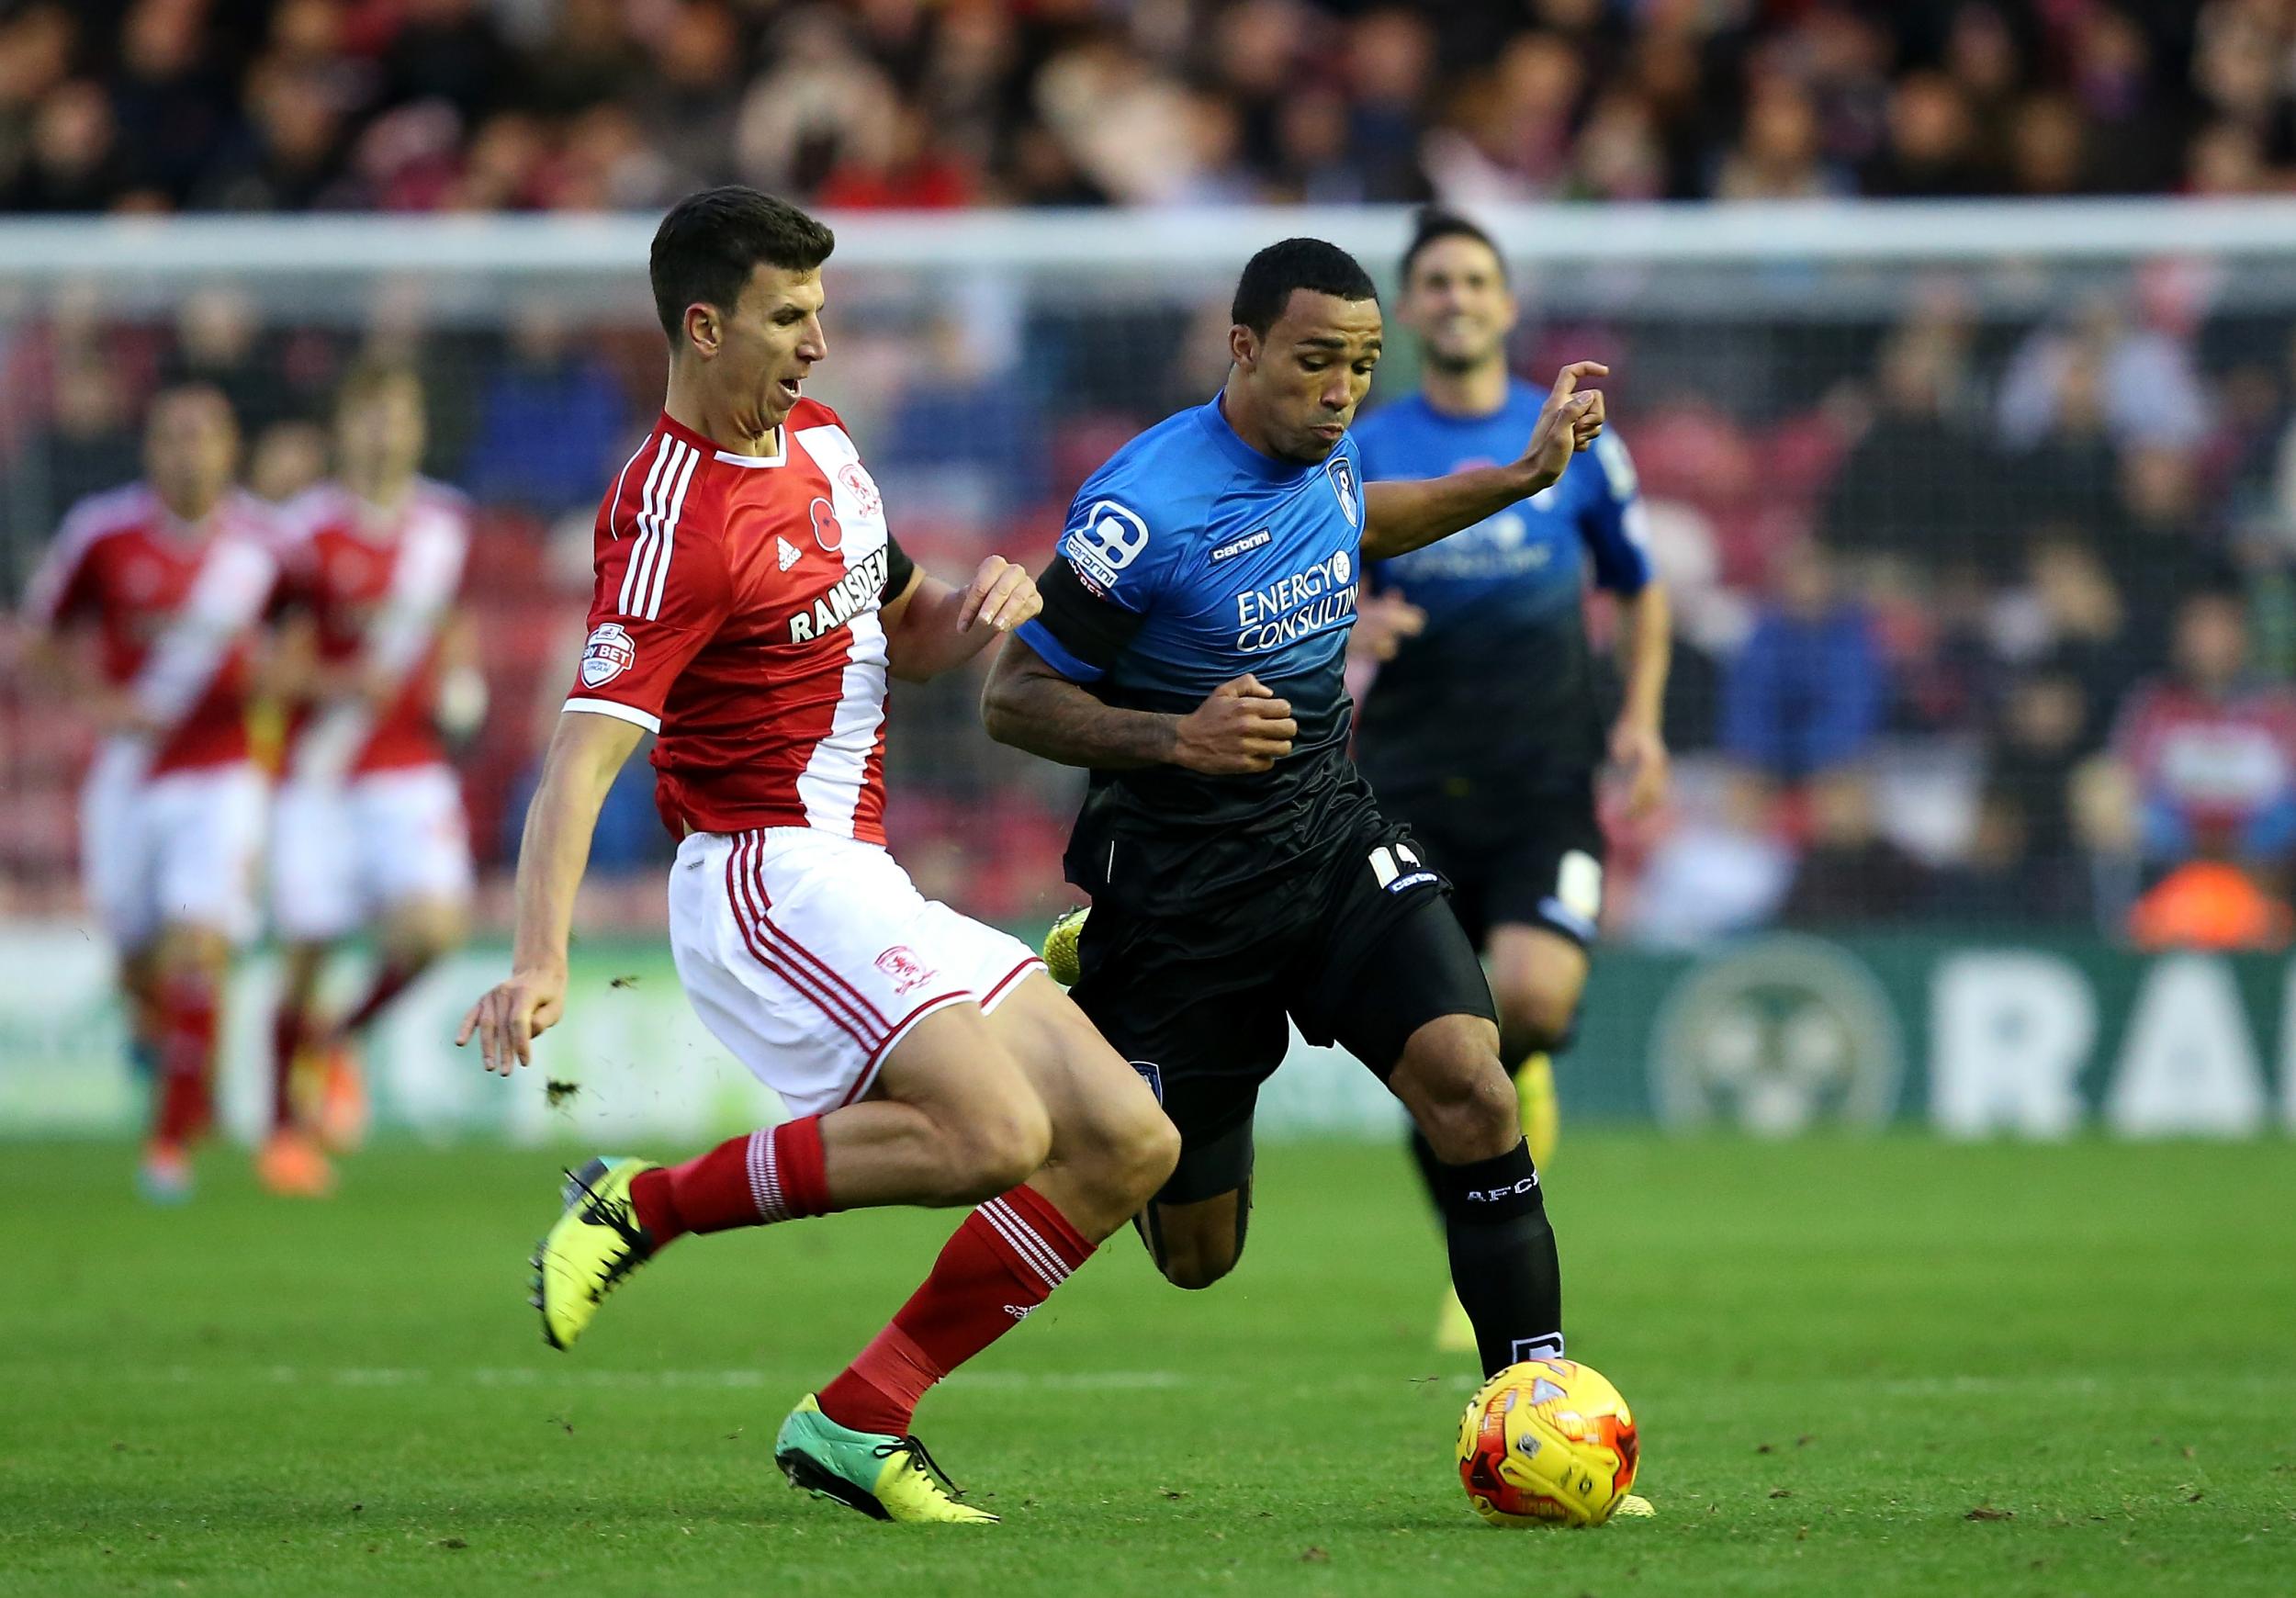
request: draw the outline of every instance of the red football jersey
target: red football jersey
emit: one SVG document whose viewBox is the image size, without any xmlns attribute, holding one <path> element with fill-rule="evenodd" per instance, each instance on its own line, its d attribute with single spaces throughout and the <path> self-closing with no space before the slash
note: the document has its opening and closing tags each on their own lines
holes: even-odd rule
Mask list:
<svg viewBox="0 0 2296 1598">
<path fill-rule="evenodd" d="M 164 731 L 153 741 L 146 771 L 152 774 L 237 762 L 249 759 L 247 712 L 251 646 L 277 579 L 266 509 L 235 490 L 197 526 L 182 523 L 145 484 L 133 484 L 84 500 L 69 513 L 28 586 L 24 611 L 34 625 L 49 628 L 86 618 L 98 627 L 105 680 L 131 693 Z"/>
<path fill-rule="evenodd" d="M 292 722 L 286 765 L 289 775 L 336 776 L 436 764 L 445 758 L 432 720 L 440 642 L 460 586 L 469 543 L 469 506 L 459 491 L 420 478 L 408 497 L 388 512 L 366 503 L 338 484 L 324 484 L 295 501 L 282 515 L 280 607 L 305 610 L 314 620 L 320 658 L 331 667 L 361 661 L 366 673 L 395 685 L 379 712 L 364 703 L 304 706 Z"/>
<path fill-rule="evenodd" d="M 834 411 L 801 399 L 781 429 L 778 455 L 738 456 L 664 416 L 606 494 L 595 524 L 596 585 L 586 646 L 567 708 L 613 715 L 656 732 L 657 805 L 673 833 L 805 826 L 883 844 L 883 758 L 887 650 L 879 606 L 906 583 L 911 568 L 888 535 L 880 494 Z"/>
<path fill-rule="evenodd" d="M 2168 804 L 2196 832 L 2237 833 L 2272 807 L 2296 805 L 2296 696 L 2271 685 L 2244 688 L 2216 701 L 2170 681 L 2141 685 L 2123 705 L 2114 733 L 2115 752 L 2132 773 L 2147 800 Z"/>
</svg>

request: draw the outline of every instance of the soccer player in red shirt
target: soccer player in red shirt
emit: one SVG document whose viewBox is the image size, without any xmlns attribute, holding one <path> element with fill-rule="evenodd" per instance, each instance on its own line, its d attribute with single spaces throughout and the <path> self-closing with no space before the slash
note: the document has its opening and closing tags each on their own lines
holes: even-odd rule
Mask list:
<svg viewBox="0 0 2296 1598">
<path fill-rule="evenodd" d="M 258 1168 L 274 1191 L 317 1196 L 332 1186 L 323 1144 L 340 1150 L 356 1142 L 366 1106 L 348 1041 L 463 935 L 473 875 L 462 793 L 441 740 L 443 723 L 466 730 L 484 703 L 456 603 L 467 552 L 469 512 L 462 494 L 418 474 L 426 434 L 422 390 L 411 368 L 370 362 L 353 368 L 338 394 L 335 425 L 336 478 L 293 501 L 280 515 L 279 674 L 292 710 L 274 818 L 271 882 L 273 920 L 285 947 L 282 995 L 273 1027 L 273 1123 Z M 331 948 L 367 924 L 375 928 L 381 961 L 362 996 L 338 1018 L 319 1013 L 316 991 Z M 309 1100 L 297 1104 L 298 1062 Z"/>
<path fill-rule="evenodd" d="M 911 1300 L 842 1374 L 800 1403 L 781 1427 L 775 1457 L 793 1484 L 884 1519 L 993 1521 L 957 1496 L 908 1431 L 914 1405 L 930 1385 L 1017 1324 L 1156 1191 L 1176 1159 L 1177 1137 L 1145 1086 L 1015 940 L 923 898 L 884 849 L 883 752 L 887 676 L 918 681 L 961 666 L 1040 608 L 1025 571 L 992 555 L 962 590 L 919 572 L 890 537 L 879 492 L 835 412 L 800 392 L 826 349 L 820 267 L 834 244 L 828 230 L 789 205 L 743 187 L 692 195 L 666 216 L 652 244 L 651 283 L 671 354 L 665 413 L 607 492 L 596 523 L 597 586 L 578 678 L 554 736 L 520 850 L 513 973 L 472 1007 L 458 1041 L 478 1037 L 488 1067 L 508 1075 L 564 1009 L 571 908 L 602 795 L 643 731 L 655 731 L 658 807 L 681 843 L 670 883 L 670 936 L 683 987 L 716 1037 L 782 1097 L 793 1118 L 671 1167 L 602 1157 L 569 1174 L 565 1208 L 535 1258 L 546 1340 L 564 1348 L 589 1324 L 604 1293 L 678 1236 L 880 1205 L 976 1205 Z"/>
<path fill-rule="evenodd" d="M 189 1149 L 212 1123 L 212 1083 L 222 989 L 233 947 L 253 935 L 267 786 L 250 757 L 247 717 L 253 648 L 276 576 L 262 507 L 232 486 L 238 449 L 237 426 L 223 395 L 203 384 L 163 391 L 147 415 L 143 481 L 94 496 L 72 509 L 28 585 L 25 604 L 33 678 L 96 723 L 104 735 L 81 797 L 81 851 L 87 900 L 118 950 L 139 1063 L 153 1078 L 153 1113 L 140 1180 L 155 1201 L 185 1199 L 193 1187 Z M 82 670 L 72 647 L 83 628 L 94 635 L 98 663 Z"/>
</svg>

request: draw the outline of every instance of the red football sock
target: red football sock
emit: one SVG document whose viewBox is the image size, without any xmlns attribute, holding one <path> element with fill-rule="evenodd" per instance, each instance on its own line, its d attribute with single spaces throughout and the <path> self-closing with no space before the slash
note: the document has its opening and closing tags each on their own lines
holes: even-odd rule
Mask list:
<svg viewBox="0 0 2296 1598">
<path fill-rule="evenodd" d="M 929 1276 L 887 1326 L 817 1395 L 823 1412 L 840 1424 L 863 1432 L 900 1435 L 907 1433 L 916 1405 L 929 1388 L 1014 1327 L 1092 1254 L 1093 1248 L 1044 1197 L 1023 1186 L 986 1202 L 967 1218 L 945 1245 Z"/>
<path fill-rule="evenodd" d="M 358 1032 L 420 975 L 428 962 L 411 962 L 386 960 L 377 972 L 366 994 L 340 1023 L 340 1030 L 346 1034 Z"/>
<path fill-rule="evenodd" d="M 219 998 L 215 983 L 204 973 L 190 973 L 169 978 L 161 991 L 159 1024 L 159 1094 L 152 1131 L 153 1141 L 186 1144 L 205 1131 L 212 1116 L 208 1097 L 218 1027 Z"/>
<path fill-rule="evenodd" d="M 682 1165 L 644 1172 L 632 1182 L 631 1195 L 637 1220 L 660 1245 L 686 1232 L 708 1232 L 827 1214 L 837 1208 L 827 1190 L 825 1153 L 816 1114 L 735 1138 Z"/>
<path fill-rule="evenodd" d="M 307 1030 L 303 1012 L 283 1005 L 275 1017 L 272 1030 L 273 1108 L 272 1130 L 283 1131 L 294 1126 L 296 1118 L 292 1099 L 293 1068 Z"/>
</svg>

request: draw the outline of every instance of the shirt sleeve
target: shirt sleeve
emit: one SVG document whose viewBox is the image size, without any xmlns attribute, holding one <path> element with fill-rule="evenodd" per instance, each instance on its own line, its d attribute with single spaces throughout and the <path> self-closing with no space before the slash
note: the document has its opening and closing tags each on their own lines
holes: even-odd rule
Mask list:
<svg viewBox="0 0 2296 1598">
<path fill-rule="evenodd" d="M 721 548 L 714 539 L 692 535 L 664 539 L 650 532 L 617 537 L 607 532 L 598 535 L 595 593 L 589 615 L 590 630 L 565 709 L 611 715 L 658 733 L 664 704 L 678 676 L 724 624 L 731 611 L 731 584 Z"/>
<path fill-rule="evenodd" d="M 914 561 L 888 531 L 886 546 L 887 561 L 886 576 L 879 596 L 881 603 L 888 604 L 898 599 L 910 583 L 917 568 Z"/>
<path fill-rule="evenodd" d="M 1598 485 L 1585 498 L 1580 523 L 1581 532 L 1593 560 L 1596 583 L 1607 591 L 1626 595 L 1638 594 L 1654 576 L 1647 547 L 1647 512 L 1639 496 L 1637 472 L 1624 444 L 1613 433 L 1599 435 L 1588 453 L 1593 459 L 1571 466 L 1573 471 L 1597 467 Z"/>
<path fill-rule="evenodd" d="M 69 518 L 49 545 L 27 582 L 21 604 L 22 620 L 37 629 L 51 629 L 96 609 L 99 596 L 91 555 L 97 541 L 83 533 Z"/>
<path fill-rule="evenodd" d="M 1112 666 L 1145 620 L 1167 578 L 1174 556 L 1174 538 L 1153 533 L 1150 519 L 1127 500 L 1099 492 L 1089 483 L 1074 506 L 1055 556 L 1039 581 L 1044 608 L 1017 631 L 1034 651 L 1064 676 L 1079 682 L 1097 681 Z"/>
</svg>

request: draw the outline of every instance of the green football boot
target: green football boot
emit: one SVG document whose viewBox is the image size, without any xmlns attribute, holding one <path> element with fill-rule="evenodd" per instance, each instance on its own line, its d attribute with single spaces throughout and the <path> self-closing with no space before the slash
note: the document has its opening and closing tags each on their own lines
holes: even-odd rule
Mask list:
<svg viewBox="0 0 2296 1598">
<path fill-rule="evenodd" d="M 861 1433 L 837 1424 L 821 1412 L 816 1396 L 808 1394 L 786 1418 L 776 1439 L 774 1457 L 793 1487 L 846 1505 L 877 1519 L 901 1523 L 998 1523 L 999 1516 L 968 1504 L 916 1437 Z"/>
</svg>

